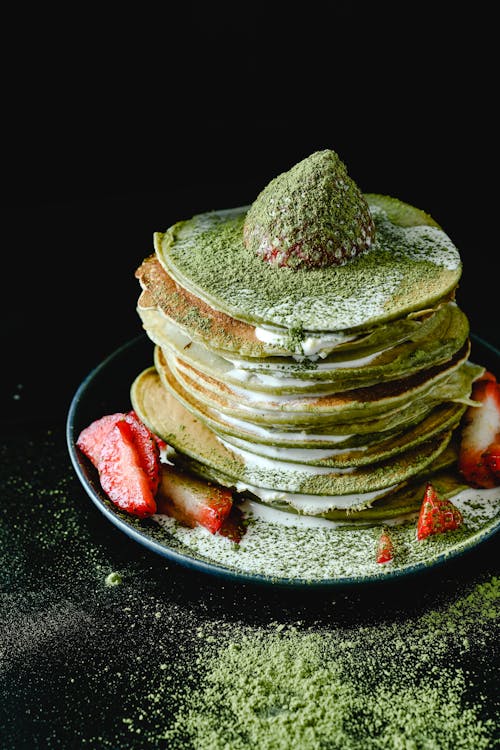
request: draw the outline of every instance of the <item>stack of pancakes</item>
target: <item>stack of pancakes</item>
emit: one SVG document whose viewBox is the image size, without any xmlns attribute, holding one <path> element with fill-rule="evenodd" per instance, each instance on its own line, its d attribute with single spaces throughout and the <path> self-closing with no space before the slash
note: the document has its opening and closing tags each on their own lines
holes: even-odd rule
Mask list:
<svg viewBox="0 0 500 750">
<path fill-rule="evenodd" d="M 244 244 L 243 227 L 249 207 L 200 214 L 154 235 L 155 250 L 135 272 L 142 288 L 137 309 L 147 334 L 154 343 L 154 365 L 138 375 L 131 389 L 133 407 L 146 424 L 175 450 L 174 461 L 194 474 L 234 489 L 241 496 L 287 511 L 341 521 L 380 522 L 405 518 L 419 509 L 425 481 L 433 476 L 442 494 L 450 494 L 459 485 L 454 437 L 470 398 L 472 383 L 484 370 L 470 362 L 469 322 L 454 300 L 462 269 L 459 254 L 447 235 L 429 215 L 392 197 L 367 194 L 366 199 L 377 234 L 371 249 L 343 264 L 317 268 L 279 268 L 263 261 Z"/>
</svg>

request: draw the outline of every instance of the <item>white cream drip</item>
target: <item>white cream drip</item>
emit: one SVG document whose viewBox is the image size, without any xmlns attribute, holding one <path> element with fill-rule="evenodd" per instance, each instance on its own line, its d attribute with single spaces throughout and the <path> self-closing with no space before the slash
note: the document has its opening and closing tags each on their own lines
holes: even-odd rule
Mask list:
<svg viewBox="0 0 500 750">
<path fill-rule="evenodd" d="M 286 440 L 290 442 L 300 442 L 318 440 L 326 441 L 332 443 L 341 443 L 354 436 L 351 434 L 340 435 L 330 434 L 316 434 L 303 431 L 279 431 L 260 426 L 253 424 L 251 425 L 235 417 L 214 410 L 220 421 L 260 437 L 264 437 L 270 441 L 277 440 Z"/>
<path fill-rule="evenodd" d="M 289 340 L 286 329 L 281 329 L 265 326 L 255 327 L 255 335 L 258 340 L 264 343 L 286 349 L 290 355 L 300 354 L 308 357 L 318 355 L 316 356 L 325 357 L 338 346 L 342 344 L 353 340 L 358 337 L 356 334 L 350 335 L 339 333 L 329 333 L 305 332 L 305 336 L 295 350 L 293 351 L 286 346 Z"/>
<path fill-rule="evenodd" d="M 311 461 L 320 460 L 336 456 L 355 453 L 361 453 L 367 450 L 369 446 L 364 446 L 352 448 L 337 449 L 331 448 L 301 448 L 279 447 L 259 444 L 253 447 L 253 451 L 247 447 L 252 444 L 248 441 L 234 437 L 226 441 L 219 436 L 220 441 L 227 447 L 235 446 L 247 450 L 258 453 L 260 455 L 277 460 L 281 459 L 291 462 Z"/>
<path fill-rule="evenodd" d="M 269 470 L 273 472 L 287 472 L 294 471 L 299 472 L 302 480 L 306 475 L 315 476 L 319 475 L 338 474 L 350 474 L 356 471 L 356 467 L 351 467 L 343 469 L 338 468 L 310 466 L 303 464 L 263 457 L 232 445 L 218 436 L 219 441 L 230 451 L 241 457 L 244 461 L 246 470 L 251 471 Z"/>
<path fill-rule="evenodd" d="M 239 481 L 236 485 L 236 490 L 240 492 L 249 491 L 264 502 L 272 504 L 274 502 L 286 503 L 302 513 L 314 516 L 331 510 L 351 508 L 366 505 L 395 489 L 399 485 L 393 485 L 384 489 L 365 493 L 348 494 L 339 496 L 322 496 L 265 489 Z"/>
</svg>

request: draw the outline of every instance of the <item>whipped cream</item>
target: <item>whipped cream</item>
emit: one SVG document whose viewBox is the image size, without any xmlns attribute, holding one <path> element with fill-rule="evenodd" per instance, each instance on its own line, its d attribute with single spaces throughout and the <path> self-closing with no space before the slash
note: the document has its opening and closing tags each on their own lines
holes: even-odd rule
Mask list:
<svg viewBox="0 0 500 750">
<path fill-rule="evenodd" d="M 308 357 L 314 356 L 325 357 L 330 353 L 338 346 L 346 342 L 352 341 L 358 337 L 356 334 L 350 335 L 339 333 L 306 332 L 304 337 L 294 350 L 287 348 L 287 344 L 289 340 L 287 333 L 284 329 L 279 329 L 266 326 L 255 327 L 255 336 L 259 341 L 286 349 L 290 355 L 302 355 Z"/>
<path fill-rule="evenodd" d="M 328 512 L 332 510 L 354 508 L 370 504 L 371 502 L 395 489 L 399 485 L 393 485 L 382 490 L 336 496 L 323 496 L 299 493 L 294 493 L 261 488 L 244 482 L 239 481 L 236 485 L 236 490 L 240 492 L 249 491 L 265 503 L 286 503 L 301 513 L 313 516 Z"/>
<path fill-rule="evenodd" d="M 259 444 L 255 445 L 243 439 L 232 437 L 226 441 L 219 436 L 220 441 L 228 447 L 239 447 L 259 454 L 259 455 L 277 460 L 282 459 L 288 462 L 307 462 L 324 459 L 344 454 L 361 453 L 367 450 L 369 446 L 364 446 L 353 448 L 340 448 L 336 449 L 332 448 L 301 448 L 279 447 Z"/>
</svg>

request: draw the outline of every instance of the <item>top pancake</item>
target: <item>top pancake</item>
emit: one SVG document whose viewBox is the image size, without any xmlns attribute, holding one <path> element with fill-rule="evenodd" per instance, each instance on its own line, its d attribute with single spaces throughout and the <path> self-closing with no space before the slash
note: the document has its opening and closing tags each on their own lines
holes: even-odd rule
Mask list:
<svg viewBox="0 0 500 750">
<path fill-rule="evenodd" d="M 164 233 L 156 232 L 154 238 L 157 258 L 174 281 L 214 309 L 241 321 L 256 325 L 311 331 L 362 331 L 434 305 L 452 293 L 459 280 L 462 268 L 458 251 L 444 231 L 423 211 L 390 197 L 367 194 L 366 198 L 376 226 L 376 240 L 371 249 L 340 266 L 290 269 L 270 265 L 251 252 L 243 243 L 243 225 L 248 207 L 203 213 L 174 225 Z"/>
</svg>

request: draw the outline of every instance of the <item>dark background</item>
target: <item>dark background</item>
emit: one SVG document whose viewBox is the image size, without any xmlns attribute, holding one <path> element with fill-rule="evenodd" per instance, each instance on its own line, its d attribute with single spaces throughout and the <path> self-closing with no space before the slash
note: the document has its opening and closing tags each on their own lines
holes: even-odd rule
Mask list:
<svg viewBox="0 0 500 750">
<path fill-rule="evenodd" d="M 460 248 L 465 268 L 457 299 L 470 318 L 472 330 L 498 346 L 497 218 L 494 20 L 482 5 L 445 8 L 429 3 L 348 3 L 268 4 L 216 6 L 187 2 L 158 14 L 132 9 L 109 17 L 80 8 L 72 16 L 36 11 L 18 25 L 17 60 L 23 60 L 13 86 L 13 104 L 8 109 L 9 137 L 4 139 L 5 162 L 14 167 L 8 174 L 6 224 L 13 227 L 4 255 L 5 317 L 1 344 L 8 357 L 5 415 L 17 421 L 21 405 L 10 397 L 19 383 L 24 384 L 24 404 L 31 417 L 65 416 L 72 393 L 88 371 L 115 348 L 141 331 L 135 305 L 139 289 L 133 273 L 143 257 L 152 251 L 152 233 L 199 211 L 250 203 L 270 179 L 319 148 L 335 148 L 363 191 L 394 195 L 431 213 Z"/>
<path fill-rule="evenodd" d="M 499 347 L 497 203 L 497 24 L 485 5 L 421 3 L 269 3 L 215 5 L 184 2 L 181 8 L 167 3 L 157 14 L 133 5 L 110 16 L 86 4 L 61 9 L 23 8 L 4 17 L 3 168 L 1 378 L 0 632 L 6 666 L 0 673 L 0 745 L 7 750 L 82 747 L 128 747 L 129 733 L 121 718 L 130 706 L 145 706 L 158 672 L 158 655 L 190 673 L 189 653 L 196 652 L 196 629 L 219 617 L 259 625 L 316 621 L 346 629 L 387 618 L 404 623 L 410 612 L 431 610 L 443 593 L 453 598 L 495 572 L 495 540 L 421 578 L 392 587 L 311 596 L 225 584 L 214 577 L 181 568 L 135 543 L 106 520 L 88 498 L 71 465 L 63 431 L 71 400 L 82 379 L 112 351 L 142 331 L 135 309 L 139 288 L 133 272 L 152 248 L 152 233 L 201 211 L 250 203 L 270 179 L 319 148 L 335 148 L 362 190 L 393 195 L 431 213 L 461 250 L 465 270 L 457 295 L 474 332 Z M 452 663 L 474 674 L 495 659 L 494 643 L 478 640 L 468 662 L 455 652 Z M 476 683 L 486 696 L 485 715 L 495 716 L 493 671 Z M 110 590 L 102 584 L 107 573 L 119 570 L 125 585 Z"/>
</svg>

